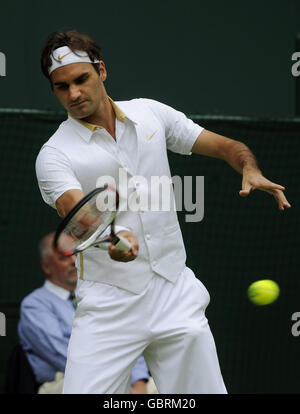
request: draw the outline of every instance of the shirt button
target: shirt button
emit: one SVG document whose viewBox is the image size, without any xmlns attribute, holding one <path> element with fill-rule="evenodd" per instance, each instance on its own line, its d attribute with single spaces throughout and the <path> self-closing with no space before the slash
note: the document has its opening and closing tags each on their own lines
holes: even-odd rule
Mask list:
<svg viewBox="0 0 300 414">
<path fill-rule="evenodd" d="M 147 234 L 146 237 L 147 240 L 150 240 L 151 239 L 151 235 L 149 234 Z"/>
<path fill-rule="evenodd" d="M 152 266 L 156 266 L 157 262 L 158 261 L 153 261 L 152 264 Z"/>
</svg>

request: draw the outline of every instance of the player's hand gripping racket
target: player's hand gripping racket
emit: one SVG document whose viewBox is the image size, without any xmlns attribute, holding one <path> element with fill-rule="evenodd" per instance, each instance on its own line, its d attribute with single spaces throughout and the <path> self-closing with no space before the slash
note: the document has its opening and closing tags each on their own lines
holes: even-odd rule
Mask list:
<svg viewBox="0 0 300 414">
<path fill-rule="evenodd" d="M 115 235 L 115 219 L 117 214 L 119 203 L 119 196 L 117 190 L 112 187 L 106 185 L 95 189 L 85 196 L 75 205 L 61 222 L 58 227 L 54 239 L 54 248 L 64 255 L 69 256 L 76 254 L 83 251 L 92 246 L 107 249 L 109 244 L 113 244 L 118 249 L 124 251 L 130 251 L 131 245 L 129 241 L 123 237 Z M 110 232 L 108 235 L 106 230 L 110 227 Z"/>
</svg>

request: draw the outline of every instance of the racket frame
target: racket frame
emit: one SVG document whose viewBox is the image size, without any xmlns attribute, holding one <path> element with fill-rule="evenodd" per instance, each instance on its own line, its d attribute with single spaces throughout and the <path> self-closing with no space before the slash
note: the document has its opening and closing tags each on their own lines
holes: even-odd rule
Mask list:
<svg viewBox="0 0 300 414">
<path fill-rule="evenodd" d="M 83 197 L 68 213 L 63 219 L 58 226 L 54 238 L 53 245 L 56 250 L 58 249 L 58 240 L 60 236 L 63 232 L 67 225 L 78 211 L 92 198 L 97 194 L 102 192 L 110 188 L 116 192 L 116 204 L 115 209 L 112 220 L 108 226 L 105 229 L 97 230 L 86 240 L 81 243 L 80 245 L 75 248 L 70 256 L 78 253 L 84 250 L 89 247 L 97 246 L 97 239 L 110 224 L 111 230 L 110 235 L 105 239 L 100 242 L 110 242 L 114 244 L 112 240 L 114 238 L 116 238 L 116 247 L 120 241 L 126 244 L 130 245 L 128 241 L 115 235 L 114 225 L 114 221 L 116 216 L 119 204 L 119 196 L 117 190 L 111 187 L 107 183 L 102 187 L 98 187 L 93 190 Z M 91 243 L 91 239 L 93 240 Z"/>
</svg>

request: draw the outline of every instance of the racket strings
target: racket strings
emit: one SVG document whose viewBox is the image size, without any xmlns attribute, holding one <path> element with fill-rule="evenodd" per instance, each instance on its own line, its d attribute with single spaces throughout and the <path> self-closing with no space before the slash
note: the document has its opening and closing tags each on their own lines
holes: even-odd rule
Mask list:
<svg viewBox="0 0 300 414">
<path fill-rule="evenodd" d="M 85 203 L 81 207 L 74 215 L 66 225 L 58 239 L 57 245 L 59 250 L 64 253 L 70 254 L 70 252 L 74 252 L 79 250 L 88 244 L 93 243 L 99 238 L 112 222 L 114 219 L 116 214 L 116 210 L 108 209 L 106 205 L 100 204 L 96 194 L 92 199 Z"/>
</svg>

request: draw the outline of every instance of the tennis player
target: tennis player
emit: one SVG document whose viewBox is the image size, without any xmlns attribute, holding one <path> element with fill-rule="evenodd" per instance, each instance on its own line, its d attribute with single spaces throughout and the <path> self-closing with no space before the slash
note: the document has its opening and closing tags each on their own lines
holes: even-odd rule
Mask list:
<svg viewBox="0 0 300 414">
<path fill-rule="evenodd" d="M 159 392 L 179 394 L 208 393 L 227 393 L 220 369 L 215 344 L 205 313 L 210 297 L 203 284 L 186 265 L 186 254 L 176 211 L 150 211 L 142 208 L 138 211 L 121 211 L 118 217 L 118 225 L 123 226 L 122 233 L 134 246 L 129 252 L 120 252 L 111 246 L 109 253 L 95 248 L 88 249 L 77 257 L 78 281 L 76 293 L 78 304 L 69 345 L 63 393 L 128 393 L 130 388 L 130 373 L 139 356 L 143 353 Z M 150 99 L 134 99 L 129 101 L 115 102 L 108 96 L 104 84 L 107 74 L 100 47 L 87 35 L 74 31 L 54 33 L 47 40 L 41 56 L 42 69 L 55 95 L 68 113 L 68 117 L 41 149 L 36 162 L 37 177 L 43 199 L 64 217 L 81 198 L 95 187 L 100 177 L 108 176 L 118 181 L 120 167 L 134 182 L 137 196 L 142 190 L 138 177 L 142 177 L 150 182 L 152 176 L 170 176 L 167 150 L 187 155 L 191 153 L 222 159 L 242 175 L 241 197 L 257 189 L 267 192 L 274 196 L 280 210 L 291 207 L 283 192 L 285 188 L 265 178 L 259 168 L 254 155 L 246 145 L 204 129 L 190 120 L 182 113 L 166 105 Z"/>
</svg>

